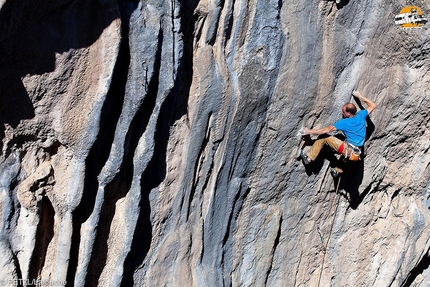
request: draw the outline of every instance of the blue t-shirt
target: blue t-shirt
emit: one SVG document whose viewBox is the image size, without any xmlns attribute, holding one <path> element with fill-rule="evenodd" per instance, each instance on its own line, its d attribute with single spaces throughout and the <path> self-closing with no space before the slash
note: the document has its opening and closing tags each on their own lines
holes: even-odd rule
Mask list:
<svg viewBox="0 0 430 287">
<path fill-rule="evenodd" d="M 334 124 L 335 128 L 343 132 L 346 138 L 346 141 L 358 147 L 363 146 L 366 136 L 366 118 L 368 115 L 368 110 L 360 110 L 354 117 L 342 119 L 338 121 Z"/>
</svg>

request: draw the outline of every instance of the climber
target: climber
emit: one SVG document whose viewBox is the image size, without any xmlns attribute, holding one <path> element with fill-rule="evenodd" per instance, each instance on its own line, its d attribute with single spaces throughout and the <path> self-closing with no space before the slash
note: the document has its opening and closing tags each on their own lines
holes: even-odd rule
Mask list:
<svg viewBox="0 0 430 287">
<path fill-rule="evenodd" d="M 329 133 L 338 130 L 343 132 L 346 138 L 345 142 L 334 136 L 329 136 L 315 141 L 308 153 L 301 152 L 301 157 L 306 165 L 316 160 L 322 148 L 326 145 L 330 146 L 335 151 L 343 155 L 350 160 L 357 160 L 359 159 L 362 147 L 366 138 L 366 118 L 376 107 L 375 103 L 369 99 L 361 95 L 358 91 L 354 90 L 352 93 L 353 96 L 362 101 L 367 105 L 367 109 L 358 111 L 355 105 L 351 103 L 345 104 L 342 109 L 343 118 L 332 125 L 322 128 L 313 130 L 305 127 L 303 131 L 303 135 L 320 135 Z M 331 168 L 331 173 L 334 177 L 338 177 L 343 171 L 340 167 Z"/>
</svg>

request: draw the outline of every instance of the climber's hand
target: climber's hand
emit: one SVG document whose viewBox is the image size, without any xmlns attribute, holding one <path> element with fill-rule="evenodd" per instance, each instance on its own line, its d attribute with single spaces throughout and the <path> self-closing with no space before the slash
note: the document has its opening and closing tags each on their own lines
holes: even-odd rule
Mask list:
<svg viewBox="0 0 430 287">
<path fill-rule="evenodd" d="M 361 97 L 361 95 L 357 90 L 353 90 L 352 93 L 353 96 L 359 98 Z"/>
<path fill-rule="evenodd" d="M 298 136 L 303 136 L 309 134 L 304 131 L 308 128 L 304 127 L 301 127 L 298 132 Z"/>
<path fill-rule="evenodd" d="M 311 134 L 311 130 L 309 128 L 305 127 L 304 128 L 303 133 L 304 135 L 308 135 Z"/>
</svg>

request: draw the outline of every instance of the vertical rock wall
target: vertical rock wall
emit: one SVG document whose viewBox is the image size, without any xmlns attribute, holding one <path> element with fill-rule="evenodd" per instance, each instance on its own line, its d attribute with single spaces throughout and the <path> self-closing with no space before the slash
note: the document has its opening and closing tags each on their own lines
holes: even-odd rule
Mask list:
<svg viewBox="0 0 430 287">
<path fill-rule="evenodd" d="M 0 167 L 0 273 L 3 280 L 19 280 L 49 280 L 73 286 L 427 286 L 430 280 L 429 184 L 430 138 L 428 130 L 430 89 L 428 23 L 421 29 L 405 30 L 394 24 L 394 17 L 407 3 L 403 1 L 319 1 L 225 0 L 57 1 L 26 1 L 0 1 L 0 128 L 1 144 Z M 300 126 L 323 127 L 339 119 L 341 105 L 350 101 L 353 88 L 378 103 L 368 122 L 368 139 L 362 161 L 348 164 L 340 181 L 332 179 L 328 170 L 335 160 L 328 151 L 312 166 L 305 168 L 297 156 L 306 143 L 296 136 Z M 423 0 L 413 3 L 429 13 L 430 5 Z"/>
</svg>

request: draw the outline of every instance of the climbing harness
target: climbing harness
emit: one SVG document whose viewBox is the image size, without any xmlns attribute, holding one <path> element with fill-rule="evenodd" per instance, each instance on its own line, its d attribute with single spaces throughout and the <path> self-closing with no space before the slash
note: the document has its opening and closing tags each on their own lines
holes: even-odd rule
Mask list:
<svg viewBox="0 0 430 287">
<path fill-rule="evenodd" d="M 360 158 L 361 153 L 361 149 L 360 148 L 353 145 L 347 142 L 345 142 L 346 146 L 345 155 L 346 158 L 352 161 L 358 161 Z"/>
<path fill-rule="evenodd" d="M 361 149 L 358 147 L 353 145 L 346 141 L 339 147 L 338 152 L 344 155 L 345 156 L 345 160 L 358 161 L 360 158 L 361 153 Z"/>
</svg>

